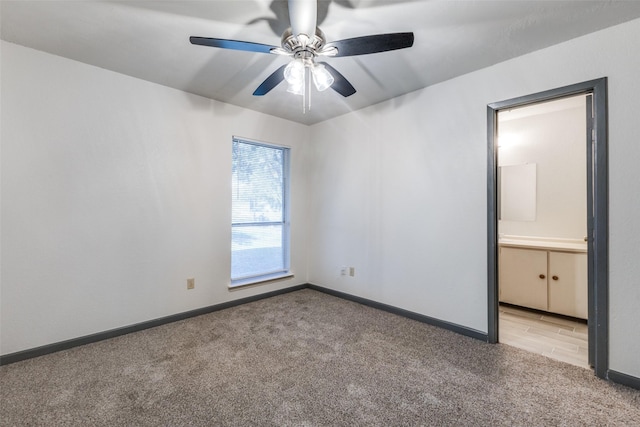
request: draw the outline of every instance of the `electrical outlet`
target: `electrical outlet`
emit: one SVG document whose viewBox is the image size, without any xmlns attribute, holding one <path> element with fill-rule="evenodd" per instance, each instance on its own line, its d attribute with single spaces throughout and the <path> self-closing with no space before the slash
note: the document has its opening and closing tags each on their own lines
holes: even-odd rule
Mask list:
<svg viewBox="0 0 640 427">
<path fill-rule="evenodd" d="M 195 279 L 193 278 L 188 278 L 187 281 L 187 288 L 188 290 L 196 288 L 195 287 Z"/>
<path fill-rule="evenodd" d="M 355 275 L 355 268 L 353 267 L 349 267 L 349 275 L 352 277 L 356 276 Z"/>
<path fill-rule="evenodd" d="M 347 268 L 346 266 L 342 266 L 340 272 L 341 276 L 346 276 L 347 274 Z"/>
</svg>

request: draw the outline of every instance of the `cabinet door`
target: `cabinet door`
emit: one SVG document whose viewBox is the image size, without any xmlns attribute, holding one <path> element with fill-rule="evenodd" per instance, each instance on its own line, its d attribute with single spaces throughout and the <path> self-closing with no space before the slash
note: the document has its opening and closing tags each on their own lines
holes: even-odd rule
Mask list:
<svg viewBox="0 0 640 427">
<path fill-rule="evenodd" d="M 501 247 L 499 262 L 499 287 L 500 301 L 541 310 L 547 310 L 547 252 L 543 250 L 537 250 Z"/>
<path fill-rule="evenodd" d="M 549 252 L 549 311 L 580 318 L 587 319 L 588 315 L 588 305 L 587 300 L 588 290 L 587 267 L 587 254 L 583 253 L 573 253 Z"/>
</svg>

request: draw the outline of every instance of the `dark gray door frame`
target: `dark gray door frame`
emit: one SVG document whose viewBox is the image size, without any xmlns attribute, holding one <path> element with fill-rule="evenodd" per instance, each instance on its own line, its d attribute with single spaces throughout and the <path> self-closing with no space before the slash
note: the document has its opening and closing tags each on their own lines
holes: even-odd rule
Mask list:
<svg viewBox="0 0 640 427">
<path fill-rule="evenodd" d="M 590 361 L 597 376 L 601 378 L 607 378 L 609 361 L 608 310 L 608 185 L 607 77 L 494 103 L 487 105 L 488 172 L 487 176 L 488 198 L 488 340 L 492 343 L 498 343 L 498 246 L 497 147 L 495 140 L 497 133 L 497 114 L 499 110 L 518 107 L 580 94 L 591 94 L 594 115 L 593 126 L 593 133 L 588 132 L 587 157 L 589 161 L 587 166 L 589 181 L 587 185 L 590 200 L 588 224 L 589 286 L 588 293 L 589 315 L 589 341 Z"/>
</svg>

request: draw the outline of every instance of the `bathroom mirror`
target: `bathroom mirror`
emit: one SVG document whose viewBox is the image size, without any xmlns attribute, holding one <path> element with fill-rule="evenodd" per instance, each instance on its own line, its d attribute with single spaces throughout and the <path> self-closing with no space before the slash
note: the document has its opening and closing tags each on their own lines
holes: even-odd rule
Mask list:
<svg viewBox="0 0 640 427">
<path fill-rule="evenodd" d="M 499 177 L 500 195 L 499 199 L 500 207 L 499 211 L 500 213 L 499 219 L 509 221 L 536 221 L 536 163 L 529 164 L 503 166 L 499 167 Z"/>
</svg>

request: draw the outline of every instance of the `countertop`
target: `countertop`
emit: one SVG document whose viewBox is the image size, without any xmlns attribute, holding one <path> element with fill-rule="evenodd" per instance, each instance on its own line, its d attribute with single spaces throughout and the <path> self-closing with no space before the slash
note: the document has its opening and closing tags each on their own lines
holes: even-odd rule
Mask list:
<svg viewBox="0 0 640 427">
<path fill-rule="evenodd" d="M 521 236 L 506 236 L 506 235 L 499 238 L 498 245 L 502 247 L 512 247 L 532 249 L 551 250 L 570 252 L 582 252 L 586 253 L 588 249 L 587 244 L 584 240 L 576 239 L 552 238 Z"/>
</svg>

